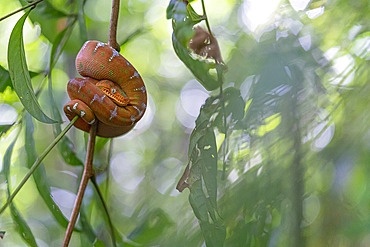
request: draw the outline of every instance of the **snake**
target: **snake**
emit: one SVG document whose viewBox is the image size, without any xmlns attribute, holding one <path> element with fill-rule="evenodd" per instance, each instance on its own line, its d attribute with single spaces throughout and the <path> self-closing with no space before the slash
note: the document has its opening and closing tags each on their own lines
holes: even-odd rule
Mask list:
<svg viewBox="0 0 370 247">
<path fill-rule="evenodd" d="M 107 44 L 99 41 L 86 41 L 75 58 L 76 68 L 82 78 L 74 78 L 70 80 L 67 85 L 67 91 L 71 100 L 64 107 L 64 111 L 67 117 L 71 121 L 76 115 L 80 116 L 74 124 L 75 127 L 86 132 L 90 131 L 91 125 L 98 121 L 97 131 L 96 135 L 102 137 L 110 138 L 119 136 L 129 132 L 142 117 L 147 107 L 147 95 L 145 85 L 140 75 L 131 63 L 127 60 L 117 51 Z"/>
</svg>

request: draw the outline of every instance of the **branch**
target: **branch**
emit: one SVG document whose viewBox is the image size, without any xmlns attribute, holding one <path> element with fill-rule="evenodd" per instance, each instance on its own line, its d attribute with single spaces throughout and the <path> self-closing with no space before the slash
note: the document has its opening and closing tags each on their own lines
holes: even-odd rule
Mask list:
<svg viewBox="0 0 370 247">
<path fill-rule="evenodd" d="M 117 41 L 117 25 L 119 12 L 120 0 L 113 0 L 112 6 L 112 10 L 111 17 L 109 34 L 108 45 L 109 45 L 119 52 L 120 50 L 120 46 Z"/>
<path fill-rule="evenodd" d="M 92 182 L 95 188 L 99 198 L 102 204 L 104 210 L 106 214 L 109 225 L 110 230 L 111 232 L 112 244 L 114 247 L 118 246 L 116 244 L 115 232 L 113 224 L 111 220 L 111 219 L 107 205 L 105 201 L 97 183 L 96 180 L 95 176 L 93 175 L 91 178 L 91 182 Z"/>
<path fill-rule="evenodd" d="M 75 226 L 76 222 L 81 206 L 83 197 L 89 180 L 93 174 L 93 159 L 95 143 L 98 120 L 92 126 L 91 124 L 90 132 L 87 149 L 87 153 L 86 160 L 82 177 L 80 185 L 75 203 L 69 224 L 68 225 L 63 243 L 63 247 L 67 247 L 69 244 L 74 226 Z"/>
<path fill-rule="evenodd" d="M 7 15 L 1 18 L 0 17 L 0 21 L 1 21 L 17 13 L 30 7 L 34 7 L 33 8 L 39 3 L 44 0 L 39 0 L 37 1 L 32 3 L 19 9 L 14 11 Z"/>
<path fill-rule="evenodd" d="M 32 166 L 27 174 L 15 190 L 8 199 L 7 201 L 0 210 L 0 216 L 3 212 L 12 201 L 17 194 L 23 186 L 26 183 L 33 173 L 36 170 L 43 160 L 54 147 L 73 125 L 77 120 L 80 116 L 76 116 L 67 126 L 54 140 L 40 156 L 36 160 Z"/>
</svg>

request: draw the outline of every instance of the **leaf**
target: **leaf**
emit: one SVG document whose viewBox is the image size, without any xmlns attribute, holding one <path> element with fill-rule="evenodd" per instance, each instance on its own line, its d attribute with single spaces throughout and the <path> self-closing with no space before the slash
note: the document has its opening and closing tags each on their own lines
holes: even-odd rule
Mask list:
<svg viewBox="0 0 370 247">
<path fill-rule="evenodd" d="M 202 180 L 198 178 L 192 185 L 190 189 L 189 200 L 189 202 L 193 210 L 196 217 L 201 221 L 208 222 L 208 218 L 207 201 L 206 197 L 202 188 Z"/>
<path fill-rule="evenodd" d="M 20 235 L 28 245 L 33 247 L 37 247 L 37 244 L 32 232 L 30 228 L 27 223 L 17 209 L 13 203 L 12 203 L 8 206 L 10 206 L 11 216 L 13 220 L 16 224 L 16 228 L 18 232 Z M 9 197 L 10 195 L 10 183 L 9 185 L 10 179 L 10 168 L 11 158 L 13 150 L 15 143 L 16 140 L 14 140 L 7 149 L 3 159 L 3 162 L 5 177 L 7 181 L 7 193 Z"/>
<path fill-rule="evenodd" d="M 55 38 L 57 33 L 62 29 L 65 24 L 65 20 L 68 15 L 57 9 L 48 1 L 45 0 L 39 3 L 38 3 L 36 8 L 32 10 L 29 16 L 30 20 L 35 24 L 36 23 L 41 26 L 41 32 L 51 43 Z M 23 7 L 28 4 L 27 1 L 19 0 Z"/>
<path fill-rule="evenodd" d="M 74 19 L 67 27 L 60 32 L 58 34 L 53 42 L 53 43 L 50 55 L 49 66 L 49 72 L 50 70 L 51 72 L 65 47 L 66 43 L 69 39 L 71 35 L 76 19 Z"/>
<path fill-rule="evenodd" d="M 49 70 L 50 72 L 56 63 L 66 44 L 70 36 L 74 26 L 76 19 L 62 31 L 56 37 L 51 50 L 49 66 Z M 58 149 L 64 161 L 68 164 L 74 166 L 83 166 L 83 162 L 77 157 L 73 144 L 66 135 L 58 144 Z M 62 123 L 62 118 L 59 111 L 54 99 L 52 92 L 52 87 L 51 74 L 49 71 L 49 100 L 52 106 L 51 109 L 53 118 Z M 55 137 L 61 133 L 61 126 L 59 123 L 53 125 L 54 131 L 54 135 Z"/>
<path fill-rule="evenodd" d="M 57 204 L 54 201 L 51 195 L 50 188 L 46 174 L 43 164 L 39 164 L 41 165 L 34 171 L 33 176 L 36 187 L 41 197 L 56 220 L 60 225 L 66 228 L 68 224 L 68 220 L 64 216 Z M 27 167 L 31 168 L 35 160 L 38 158 L 36 153 L 34 140 L 33 136 L 34 128 L 31 117 L 27 114 L 24 115 L 26 125 L 25 138 L 25 147 L 27 159 Z"/>
<path fill-rule="evenodd" d="M 13 125 L 0 125 L 0 137 L 8 131 Z"/>
<path fill-rule="evenodd" d="M 208 222 L 200 222 L 200 225 L 207 247 L 223 247 L 226 236 L 226 227 L 215 224 L 212 224 Z"/>
<path fill-rule="evenodd" d="M 9 72 L 4 68 L 0 65 L 0 92 L 4 92 L 4 91 L 8 86 L 12 88 L 10 89 L 13 89 L 13 86 L 10 77 Z"/>
<path fill-rule="evenodd" d="M 146 215 L 142 221 L 130 234 L 128 238 L 136 242 L 137 243 L 144 244 L 148 245 L 154 241 L 163 234 L 164 231 L 172 225 L 171 221 L 164 211 L 158 208 L 153 210 Z"/>
<path fill-rule="evenodd" d="M 190 17 L 194 24 L 199 23 L 201 21 L 206 19 L 205 17 L 198 14 L 196 12 L 190 4 L 188 4 L 187 7 L 187 15 Z"/>
<path fill-rule="evenodd" d="M 84 5 L 86 1 L 87 0 L 77 0 L 78 4 L 78 20 L 80 35 L 80 39 L 82 42 L 82 44 L 86 42 L 88 40 L 88 36 L 86 27 L 85 18 L 84 9 Z"/>
<path fill-rule="evenodd" d="M 173 47 L 177 55 L 180 59 L 190 70 L 202 85 L 209 91 L 215 90 L 220 86 L 216 77 L 211 75 L 210 71 L 213 67 L 213 65 L 208 63 L 204 61 L 200 61 L 192 58 L 188 49 L 180 44 L 174 34 L 172 36 Z"/>
<path fill-rule="evenodd" d="M 26 19 L 28 15 L 31 10 L 28 10 L 19 20 L 13 29 L 9 40 L 8 51 L 8 59 L 9 71 L 13 86 L 21 102 L 26 110 L 34 117 L 40 121 L 44 123 L 56 123 L 56 121 L 49 118 L 42 110 L 39 104 L 33 91 L 29 72 L 28 72 L 24 50 L 23 37 L 23 26 Z"/>
<path fill-rule="evenodd" d="M 199 139 L 200 161 L 201 171 L 205 186 L 206 187 L 208 196 L 215 210 L 216 210 L 217 192 L 217 148 L 215 136 L 213 130 L 207 127 L 206 133 L 203 138 Z"/>
<path fill-rule="evenodd" d="M 174 9 L 175 5 L 178 1 L 179 0 L 171 0 L 166 10 L 166 18 L 169 19 L 173 18 L 174 13 Z"/>
</svg>

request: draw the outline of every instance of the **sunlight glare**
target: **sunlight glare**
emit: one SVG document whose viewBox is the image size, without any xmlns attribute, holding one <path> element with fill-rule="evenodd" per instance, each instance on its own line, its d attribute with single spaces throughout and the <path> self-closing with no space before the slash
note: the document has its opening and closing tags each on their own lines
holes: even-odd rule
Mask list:
<svg viewBox="0 0 370 247">
<path fill-rule="evenodd" d="M 271 20 L 274 13 L 280 3 L 280 1 L 272 0 L 248 0 L 243 3 L 241 11 L 241 17 L 244 24 L 253 32 L 255 31 L 257 27 L 261 25 L 266 23 Z"/>
</svg>

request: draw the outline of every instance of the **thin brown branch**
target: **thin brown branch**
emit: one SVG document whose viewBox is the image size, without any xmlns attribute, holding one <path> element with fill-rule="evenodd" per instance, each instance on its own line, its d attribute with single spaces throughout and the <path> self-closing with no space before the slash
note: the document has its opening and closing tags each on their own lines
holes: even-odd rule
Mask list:
<svg viewBox="0 0 370 247">
<path fill-rule="evenodd" d="M 87 149 L 87 153 L 85 165 L 77 196 L 73 210 L 70 221 L 68 225 L 63 243 L 63 247 L 68 247 L 72 234 L 73 229 L 76 223 L 77 218 L 81 207 L 83 197 L 89 180 L 93 175 L 93 160 L 95 143 L 97 127 L 98 121 L 91 126 Z"/>
<path fill-rule="evenodd" d="M 5 16 L 0 18 L 0 22 L 1 21 L 17 13 L 26 9 L 30 7 L 34 7 L 43 0 L 39 0 L 37 1 L 36 1 L 28 5 L 14 11 Z"/>
<path fill-rule="evenodd" d="M 109 34 L 108 45 L 109 45 L 119 52 L 120 50 L 120 46 L 117 41 L 117 27 L 119 12 L 120 0 L 113 0 L 112 6 L 112 10 L 111 17 Z"/>
</svg>

